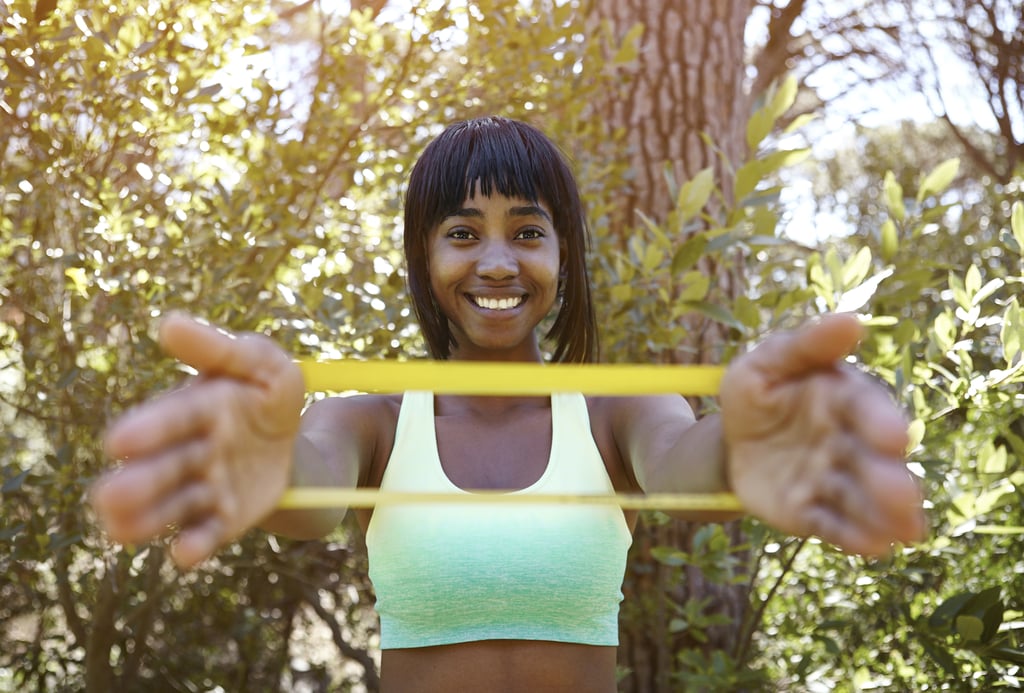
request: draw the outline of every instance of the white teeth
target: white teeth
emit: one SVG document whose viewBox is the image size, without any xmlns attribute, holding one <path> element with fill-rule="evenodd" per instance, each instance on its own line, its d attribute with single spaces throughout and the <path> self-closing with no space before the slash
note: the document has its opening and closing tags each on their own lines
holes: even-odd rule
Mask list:
<svg viewBox="0 0 1024 693">
<path fill-rule="evenodd" d="M 523 300 L 522 296 L 506 298 L 493 298 L 476 296 L 472 298 L 479 307 L 492 310 L 506 310 L 514 308 L 521 304 Z"/>
</svg>

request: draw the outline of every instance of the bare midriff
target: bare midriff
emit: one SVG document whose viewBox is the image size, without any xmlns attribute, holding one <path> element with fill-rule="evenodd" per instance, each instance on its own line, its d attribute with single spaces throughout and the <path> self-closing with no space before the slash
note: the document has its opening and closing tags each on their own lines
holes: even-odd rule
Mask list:
<svg viewBox="0 0 1024 693">
<path fill-rule="evenodd" d="M 490 693 L 616 693 L 616 647 L 540 641 L 506 640 L 488 640 L 449 645 L 419 648 L 383 650 L 381 668 L 381 693 L 450 693 L 454 691 L 486 691 Z"/>
</svg>

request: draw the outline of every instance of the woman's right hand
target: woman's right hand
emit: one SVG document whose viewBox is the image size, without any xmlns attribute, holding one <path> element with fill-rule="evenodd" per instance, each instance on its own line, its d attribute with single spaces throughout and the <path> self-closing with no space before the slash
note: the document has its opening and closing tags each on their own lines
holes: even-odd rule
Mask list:
<svg viewBox="0 0 1024 693">
<path fill-rule="evenodd" d="M 116 542 L 139 543 L 178 530 L 171 554 L 178 566 L 188 568 L 211 556 L 220 547 L 242 535 L 274 510 L 290 481 L 294 445 L 304 401 L 304 381 L 301 371 L 288 354 L 271 340 L 261 335 L 233 336 L 179 314 L 171 314 L 160 325 L 160 345 L 170 355 L 197 369 L 199 375 L 186 386 L 148 401 L 124 414 L 109 427 L 104 445 L 108 454 L 124 463 L 99 479 L 92 489 L 92 503 L 104 528 Z"/>
</svg>

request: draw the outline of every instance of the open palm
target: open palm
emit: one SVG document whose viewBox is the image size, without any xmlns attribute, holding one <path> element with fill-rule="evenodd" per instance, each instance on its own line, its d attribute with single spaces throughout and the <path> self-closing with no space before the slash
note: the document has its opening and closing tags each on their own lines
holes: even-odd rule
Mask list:
<svg viewBox="0 0 1024 693">
<path fill-rule="evenodd" d="M 303 402 L 304 386 L 301 372 L 284 351 L 264 336 L 250 335 L 237 338 L 180 315 L 170 315 L 161 325 L 161 344 L 167 353 L 196 368 L 200 375 L 184 387 L 138 406 L 116 421 L 106 433 L 106 453 L 125 464 L 100 479 L 93 489 L 92 502 L 109 535 L 116 541 L 135 544 L 177 529 L 171 556 L 182 568 L 194 565 L 246 531 L 273 510 L 289 482 L 292 451 Z"/>
<path fill-rule="evenodd" d="M 850 552 L 881 556 L 891 551 L 892 543 L 919 540 L 924 528 L 919 491 L 903 460 L 908 441 L 906 419 L 882 385 L 842 361 L 855 348 L 862 330 L 853 316 L 832 315 L 800 331 L 776 335 L 735 361 L 727 371 L 720 392 L 730 483 L 747 511 L 783 531 L 800 536 L 816 535 Z"/>
</svg>

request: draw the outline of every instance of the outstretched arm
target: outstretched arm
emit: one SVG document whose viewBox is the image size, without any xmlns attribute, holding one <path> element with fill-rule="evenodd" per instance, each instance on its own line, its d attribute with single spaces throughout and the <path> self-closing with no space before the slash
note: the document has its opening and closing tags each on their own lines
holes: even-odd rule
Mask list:
<svg viewBox="0 0 1024 693">
<path fill-rule="evenodd" d="M 798 536 L 817 535 L 849 552 L 880 556 L 890 551 L 892 543 L 918 540 L 925 529 L 918 487 L 905 466 L 906 419 L 882 385 L 843 362 L 861 337 L 861 327 L 853 315 L 832 315 L 799 330 L 776 335 L 734 361 L 727 370 L 720 389 L 721 414 L 695 421 L 687 406 L 677 398 L 648 398 L 627 408 L 615 435 L 641 486 L 648 492 L 695 492 L 734 491 L 747 511 L 781 530 Z M 729 519 L 729 514 L 690 514 L 689 519 Z"/>
<path fill-rule="evenodd" d="M 302 373 L 286 352 L 265 336 L 254 335 L 234 336 L 180 315 L 169 315 L 160 325 L 160 343 L 168 354 L 195 368 L 199 375 L 182 388 L 147 401 L 123 415 L 109 427 L 105 441 L 107 454 L 124 463 L 98 480 L 92 491 L 92 501 L 101 523 L 116 542 L 137 543 L 178 530 L 171 555 L 181 567 L 191 567 L 271 514 L 295 471 L 324 468 L 315 433 L 299 435 L 301 410 L 305 399 Z M 310 473 L 324 475 L 330 470 Z"/>
</svg>

